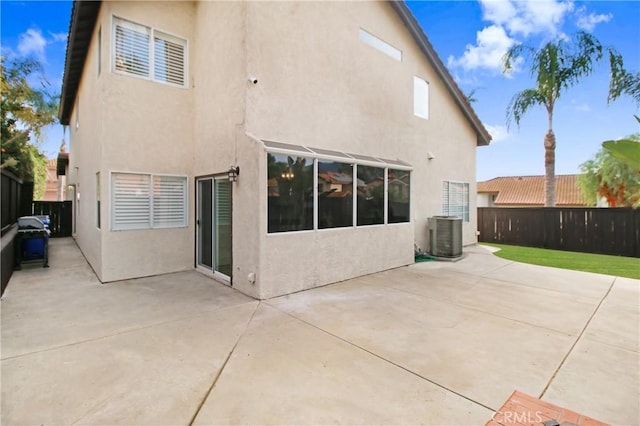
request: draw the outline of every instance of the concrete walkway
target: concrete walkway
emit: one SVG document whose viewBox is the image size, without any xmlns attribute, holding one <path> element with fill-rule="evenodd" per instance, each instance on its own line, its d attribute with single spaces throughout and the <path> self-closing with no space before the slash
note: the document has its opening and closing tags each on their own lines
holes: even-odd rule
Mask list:
<svg viewBox="0 0 640 426">
<path fill-rule="evenodd" d="M 399 424 L 476 425 L 486 423 L 515 389 L 615 425 L 639 424 L 639 365 L 640 281 L 522 264 L 501 260 L 481 248 L 471 248 L 463 261 L 422 263 L 266 301 L 255 301 L 194 271 L 100 285 L 72 239 L 57 239 L 50 242 L 50 269 L 31 266 L 15 272 L 1 301 L 2 337 L 1 345 L 2 424 L 128 424 L 143 425 L 230 424 Z"/>
</svg>

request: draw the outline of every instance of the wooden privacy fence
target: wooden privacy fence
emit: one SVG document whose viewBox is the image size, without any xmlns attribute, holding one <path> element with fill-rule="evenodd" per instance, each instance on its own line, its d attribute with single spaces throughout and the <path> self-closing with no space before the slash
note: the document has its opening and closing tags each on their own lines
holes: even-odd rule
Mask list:
<svg viewBox="0 0 640 426">
<path fill-rule="evenodd" d="M 624 208 L 488 208 L 478 208 L 478 221 L 479 241 L 494 243 L 562 250 L 636 257 L 640 257 L 640 209 Z"/>
<path fill-rule="evenodd" d="M 47 201 L 34 201 L 32 213 L 34 215 L 49 215 L 50 221 L 49 228 L 51 232 L 51 237 L 67 237 L 72 235 L 72 201 L 66 201 L 55 202 Z"/>
</svg>

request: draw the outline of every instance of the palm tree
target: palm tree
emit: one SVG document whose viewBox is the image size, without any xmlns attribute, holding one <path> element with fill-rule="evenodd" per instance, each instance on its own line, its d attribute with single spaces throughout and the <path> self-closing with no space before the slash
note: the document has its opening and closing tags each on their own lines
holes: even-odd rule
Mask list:
<svg viewBox="0 0 640 426">
<path fill-rule="evenodd" d="M 518 126 L 524 114 L 534 106 L 540 105 L 546 108 L 548 120 L 548 130 L 544 137 L 545 157 L 545 206 L 550 207 L 555 206 L 555 153 L 556 141 L 553 129 L 553 117 L 554 107 L 562 92 L 578 83 L 581 78 L 591 74 L 593 67 L 603 56 L 603 47 L 595 37 L 585 32 L 579 32 L 573 40 L 569 41 L 562 39 L 551 41 L 538 49 L 520 44 L 510 48 L 503 59 L 505 73 L 512 71 L 522 63 L 529 63 L 531 76 L 536 78 L 535 88 L 523 90 L 514 96 L 507 107 L 507 126 L 514 120 Z"/>
</svg>

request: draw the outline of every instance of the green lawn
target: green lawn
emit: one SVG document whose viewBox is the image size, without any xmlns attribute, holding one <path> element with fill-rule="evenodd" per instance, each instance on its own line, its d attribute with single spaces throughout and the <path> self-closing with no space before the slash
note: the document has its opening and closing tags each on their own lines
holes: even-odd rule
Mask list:
<svg viewBox="0 0 640 426">
<path fill-rule="evenodd" d="M 487 243 L 479 243 L 481 244 L 502 249 L 494 253 L 497 256 L 506 259 L 526 263 L 582 271 L 640 279 L 640 259 L 636 258 L 585 253 L 554 250 Z"/>
</svg>

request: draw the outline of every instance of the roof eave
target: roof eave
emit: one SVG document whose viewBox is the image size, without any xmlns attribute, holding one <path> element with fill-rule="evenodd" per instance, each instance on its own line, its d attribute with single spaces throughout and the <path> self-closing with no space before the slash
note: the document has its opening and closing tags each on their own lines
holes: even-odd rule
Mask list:
<svg viewBox="0 0 640 426">
<path fill-rule="evenodd" d="M 101 4 L 101 0 L 93 1 L 87 1 L 77 0 L 73 3 L 67 45 L 64 74 L 58 116 L 61 124 L 68 125 L 75 101 L 79 85 L 82 75 L 89 47 Z"/>
<path fill-rule="evenodd" d="M 460 89 L 432 46 L 424 32 L 403 0 L 389 0 L 389 2 L 408 29 L 422 51 L 430 61 L 452 95 L 456 103 L 461 109 L 476 131 L 477 135 L 477 146 L 488 146 L 492 138 L 474 111 L 467 98 Z"/>
</svg>

